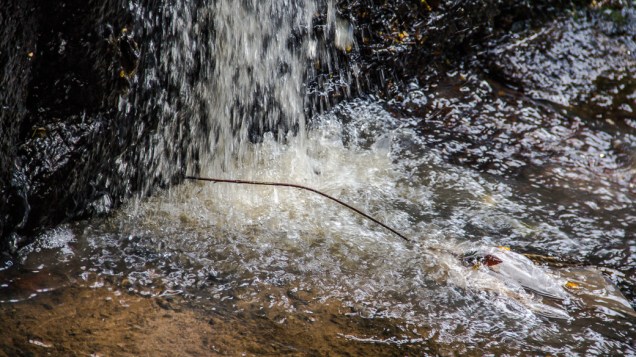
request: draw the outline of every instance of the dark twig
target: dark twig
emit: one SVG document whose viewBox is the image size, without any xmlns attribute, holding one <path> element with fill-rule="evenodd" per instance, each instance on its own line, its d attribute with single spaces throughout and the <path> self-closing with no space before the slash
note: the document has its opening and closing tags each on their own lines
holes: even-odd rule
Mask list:
<svg viewBox="0 0 636 357">
<path fill-rule="evenodd" d="M 385 224 L 360 210 L 336 198 L 315 189 L 309 187 L 296 184 L 273 182 L 250 181 L 246 180 L 223 179 L 215 178 L 210 178 L 190 176 L 184 177 L 189 180 L 205 181 L 209 182 L 239 184 L 254 185 L 267 186 L 284 187 L 295 188 L 312 192 L 336 202 L 341 205 L 346 207 L 379 225 L 406 241 L 410 243 L 410 240 L 402 234 Z"/>
</svg>

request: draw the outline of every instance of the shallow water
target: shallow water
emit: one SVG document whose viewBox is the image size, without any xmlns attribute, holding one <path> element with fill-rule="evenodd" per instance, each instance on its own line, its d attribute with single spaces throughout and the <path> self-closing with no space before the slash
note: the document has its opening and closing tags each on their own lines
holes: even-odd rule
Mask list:
<svg viewBox="0 0 636 357">
<path fill-rule="evenodd" d="M 353 204 L 406 234 L 413 242 L 407 242 L 330 201 L 311 193 L 285 188 L 269 188 L 189 182 L 153 198 L 137 202 L 107 218 L 65 225 L 43 234 L 35 245 L 23 252 L 19 278 L 9 271 L 2 272 L 6 283 L 0 291 L 3 305 L 33 298 L 61 286 L 91 285 L 92 280 L 105 279 L 122 291 L 159 298 L 167 296 L 185 297 L 184 308 L 246 320 L 247 325 L 256 315 L 285 329 L 289 319 L 308 318 L 303 324 L 320 329 L 326 312 L 340 319 L 362 319 L 372 326 L 393 331 L 381 337 L 358 325 L 329 328 L 326 339 L 347 340 L 373 348 L 378 344 L 443 354 L 500 352 L 573 353 L 619 353 L 633 348 L 634 316 L 620 310 L 619 305 L 595 301 L 603 292 L 592 293 L 592 299 L 570 292 L 565 300 L 549 299 L 492 276 L 487 269 L 475 269 L 462 263 L 461 254 L 488 246 L 509 246 L 519 250 L 531 244 L 535 251 L 588 265 L 582 254 L 607 243 L 582 239 L 564 232 L 559 220 L 533 214 L 552 202 L 528 202 L 533 193 L 517 194 L 517 183 L 444 162 L 436 151 L 428 148 L 411 121 L 398 120 L 373 101 L 358 100 L 343 104 L 317 120 L 305 140 L 293 136 L 283 145 L 270 138 L 251 146 L 241 162 L 223 176 L 236 178 L 299 183 L 316 188 Z M 568 274 L 555 265 L 538 268 L 567 280 L 589 281 L 583 273 Z M 283 334 L 271 338 L 287 346 L 297 346 L 295 339 Z M 36 271 L 47 271 L 50 277 L 19 284 Z M 257 329 L 249 332 L 257 341 L 272 331 Z M 606 276 L 620 277 L 620 272 L 606 267 Z M 607 289 L 613 284 L 605 283 L 587 289 Z M 340 306 L 336 313 L 323 307 L 327 304 Z"/>
</svg>

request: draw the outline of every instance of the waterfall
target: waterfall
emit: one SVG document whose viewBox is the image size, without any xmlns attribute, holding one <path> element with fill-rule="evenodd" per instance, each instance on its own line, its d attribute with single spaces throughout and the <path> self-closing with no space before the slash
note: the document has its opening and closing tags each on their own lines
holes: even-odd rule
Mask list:
<svg viewBox="0 0 636 357">
<path fill-rule="evenodd" d="M 216 163 L 210 169 L 217 170 L 227 168 L 234 155 L 240 155 L 244 144 L 250 140 L 256 141 L 263 132 L 271 131 L 279 140 L 283 140 L 290 130 L 303 134 L 305 129 L 304 98 L 303 88 L 310 47 L 310 39 L 313 25 L 312 19 L 317 7 L 312 1 L 287 0 L 275 1 L 247 0 L 243 1 L 219 1 L 207 8 L 214 18 L 214 37 L 208 45 L 213 49 L 213 60 L 207 70 L 211 72 L 207 81 L 198 84 L 196 93 L 204 99 L 207 125 L 210 129 L 202 157 L 206 163 Z"/>
<path fill-rule="evenodd" d="M 291 135 L 305 136 L 308 112 L 328 108 L 328 92 L 348 87 L 348 83 L 335 85 L 321 81 L 321 86 L 314 86 L 308 91 L 308 80 L 322 74 L 334 72 L 341 78 L 344 67 L 339 63 L 335 52 L 351 50 L 353 40 L 351 24 L 337 17 L 333 1 L 313 0 L 244 0 L 240 1 L 221 0 L 202 2 L 179 1 L 168 6 L 145 7 L 131 4 L 131 10 L 143 26 L 142 32 L 152 39 L 140 44 L 143 57 L 137 81 L 143 90 L 155 94 L 147 99 L 146 108 L 161 108 L 156 133 L 147 148 L 140 153 L 137 161 L 145 164 L 157 179 L 170 177 L 174 171 L 216 173 L 229 170 L 232 165 L 241 165 L 241 157 L 247 143 L 261 141 L 264 135 L 270 135 L 282 143 Z M 139 106 L 140 96 L 121 97 L 120 109 Z M 125 178 L 136 168 L 124 160 L 119 162 L 119 170 Z M 152 179 L 140 183 L 145 193 L 151 187 Z M 136 131 L 140 133 L 146 129 L 141 123 Z M 160 34 L 152 37 L 146 33 Z"/>
</svg>

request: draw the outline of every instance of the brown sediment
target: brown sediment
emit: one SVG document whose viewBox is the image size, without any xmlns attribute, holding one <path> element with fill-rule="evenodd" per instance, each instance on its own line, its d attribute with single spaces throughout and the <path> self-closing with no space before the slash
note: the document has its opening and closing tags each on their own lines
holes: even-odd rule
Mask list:
<svg viewBox="0 0 636 357">
<path fill-rule="evenodd" d="M 487 339 L 476 343 L 466 342 L 461 339 L 443 340 L 433 327 L 387 316 L 381 308 L 345 302 L 335 297 L 327 298 L 315 291 L 292 284 L 282 286 L 262 285 L 254 289 L 227 291 L 229 299 L 185 298 L 178 296 L 162 296 L 160 289 L 136 290 L 125 280 L 119 284 L 107 280 L 90 277 L 90 287 L 77 280 L 19 302 L 0 304 L 0 356 L 218 356 L 259 355 L 314 356 L 334 355 L 349 356 L 482 355 L 486 353 L 522 353 L 516 345 L 491 346 Z M 571 285 L 571 292 L 584 301 L 595 296 L 586 294 L 588 290 L 598 290 L 604 281 L 600 273 L 588 268 L 586 278 Z M 602 305 L 629 316 L 632 310 L 617 308 L 615 295 L 610 295 Z M 561 272 L 567 278 L 582 277 L 583 268 L 571 267 Z M 465 326 L 454 330 L 460 337 L 464 332 Z"/>
<path fill-rule="evenodd" d="M 203 356 L 272 355 L 305 356 L 341 355 L 364 356 L 462 355 L 475 356 L 486 353 L 503 354 L 517 354 L 523 351 L 518 345 L 492 346 L 487 338 L 477 342 L 465 342 L 460 337 L 470 326 L 461 326 L 454 331 L 458 337 L 450 340 L 440 337 L 433 327 L 390 317 L 377 307 L 343 301 L 335 297 L 324 299 L 324 294 L 295 284 L 276 286 L 264 284 L 256 287 L 226 291 L 228 299 L 187 298 L 161 295 L 161 289 L 134 290 L 134 285 L 124 279 L 121 283 L 91 276 L 84 281 L 74 280 L 62 285 L 42 285 L 43 278 L 19 280 L 25 283 L 13 285 L 16 298 L 37 294 L 33 298 L 13 303 L 0 303 L 0 356 Z M 594 268 L 571 267 L 558 270 L 560 276 L 572 283 L 565 286 L 582 304 L 606 308 L 629 317 L 635 316 L 626 299 Z M 591 309 L 585 309 L 575 313 L 589 316 Z M 542 301 L 551 306 L 550 300 Z M 605 291 L 600 297 L 598 291 Z"/>
<path fill-rule="evenodd" d="M 44 355 L 85 356 L 91 355 L 98 356 L 166 355 L 168 350 L 171 355 L 206 355 L 209 350 L 203 338 L 210 335 L 211 327 L 192 312 L 180 312 L 168 311 L 157 304 L 157 299 L 149 298 L 121 293 L 109 288 L 95 288 L 71 286 L 38 296 L 30 300 L 11 304 L 0 305 L 0 324 L 3 330 L 0 336 L 0 356 Z"/>
<path fill-rule="evenodd" d="M 222 308 L 192 308 L 197 305 L 179 298 L 149 297 L 125 293 L 109 287 L 90 288 L 72 285 L 49 292 L 21 302 L 0 305 L 0 356 L 45 355 L 60 356 L 176 356 L 247 355 L 402 355 L 438 349 L 415 332 L 415 328 L 397 320 L 364 318 L 352 308 L 343 306 L 337 301 L 315 301 L 301 292 L 287 294 L 291 302 L 290 306 L 281 305 L 261 307 L 265 295 L 271 295 L 272 291 L 263 292 L 255 299 L 237 301 L 231 311 Z"/>
<path fill-rule="evenodd" d="M 289 290 L 285 292 L 274 288 L 259 293 L 251 299 L 237 301 L 235 307 L 239 312 L 230 318 L 218 316 L 210 319 L 213 326 L 216 352 L 226 355 L 235 355 L 243 352 L 249 355 L 276 355 L 315 356 L 336 355 L 340 356 L 407 355 L 421 355 L 438 351 L 437 343 L 422 337 L 422 333 L 428 333 L 427 329 L 408 324 L 400 319 L 365 316 L 364 307 L 345 306 L 338 300 L 314 300 L 310 292 Z M 282 292 L 288 297 L 284 304 L 278 303 L 271 306 L 261 307 L 268 297 Z"/>
</svg>

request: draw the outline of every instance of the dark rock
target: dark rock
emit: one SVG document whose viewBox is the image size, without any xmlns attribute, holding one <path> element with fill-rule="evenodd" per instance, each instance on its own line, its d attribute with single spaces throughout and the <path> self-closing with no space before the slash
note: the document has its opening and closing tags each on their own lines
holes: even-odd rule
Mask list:
<svg viewBox="0 0 636 357">
<path fill-rule="evenodd" d="M 557 218 L 560 232 L 581 241 L 595 242 L 592 249 L 576 251 L 586 264 L 611 267 L 621 273 L 616 283 L 632 302 L 636 301 L 633 287 L 636 274 L 627 239 L 636 219 L 634 205 L 636 201 L 636 89 L 636 42 L 633 21 L 618 22 L 604 9 L 586 9 L 550 21 L 539 27 L 522 30 L 490 41 L 477 52 L 458 65 L 429 69 L 428 73 L 412 76 L 404 89 L 389 97 L 385 106 L 391 112 L 415 122 L 424 143 L 448 162 L 490 174 L 493 180 L 502 180 L 512 187 L 516 199 L 529 205 L 523 214 L 541 223 Z M 554 233 L 541 232 L 528 238 L 519 236 L 511 239 L 519 246 L 559 247 Z M 483 227 L 471 226 L 476 236 L 501 235 Z M 620 8 L 622 18 L 633 18 L 634 8 Z"/>
<path fill-rule="evenodd" d="M 29 205 L 26 199 L 24 176 L 15 163 L 20 125 L 27 112 L 25 104 L 28 94 L 28 84 L 32 75 L 33 52 L 36 47 L 36 39 L 37 23 L 33 15 L 32 1 L 13 2 L 9 1 L 1 3 L 0 10 L 0 63 L 1 72 L 0 81 L 0 135 L 0 236 L 5 237 L 16 227 L 23 226 L 29 211 Z M 4 245 L 0 243 L 0 250 L 7 250 Z"/>
<path fill-rule="evenodd" d="M 611 102 L 628 103 L 625 96 L 633 93 L 636 64 L 636 21 L 636 12 L 632 9 L 624 9 L 623 14 L 629 24 L 621 26 L 608 19 L 601 13 L 579 13 L 577 18 L 568 18 L 550 24 L 538 32 L 518 33 L 494 42 L 491 49 L 483 54 L 489 73 L 498 78 L 506 85 L 517 88 L 533 99 L 550 102 L 565 107 L 572 108 L 592 102 L 606 110 L 611 108 Z M 609 95 L 617 100 L 608 97 L 609 92 L 617 92 Z"/>
<path fill-rule="evenodd" d="M 3 25 L 2 63 L 5 69 L 1 78 L 2 92 L 2 141 L 0 184 L 2 198 L 0 226 L 4 242 L 2 250 L 15 249 L 36 229 L 74 217 L 106 212 L 134 192 L 148 192 L 154 187 L 166 185 L 177 177 L 181 169 L 177 167 L 163 171 L 156 170 L 164 153 L 173 159 L 183 151 L 177 139 L 173 147 L 158 154 L 153 151 L 163 138 L 151 138 L 166 117 L 158 114 L 163 106 L 157 104 L 161 90 L 170 90 L 170 85 L 161 73 L 169 68 L 158 69 L 159 53 L 148 50 L 148 43 L 159 42 L 164 33 L 161 29 L 172 21 L 166 14 L 153 26 L 142 26 L 138 14 L 133 13 L 127 0 L 111 0 L 106 2 L 68 0 L 54 3 L 36 0 L 23 2 L 2 2 L 0 13 Z M 156 87 L 139 85 L 138 76 L 147 76 L 148 70 L 158 77 Z M 178 107 L 180 98 L 171 99 L 168 104 Z M 147 7 L 157 10 L 161 3 L 152 3 Z M 137 44 L 142 35 L 145 47 Z M 183 123 L 173 119 L 177 128 Z"/>
<path fill-rule="evenodd" d="M 33 32 L 26 32 L 21 52 L 11 58 L 26 58 L 24 62 L 25 82 L 8 86 L 22 92 L 19 98 L 6 98 L 20 107 L 13 121 L 11 151 L 3 151 L 3 159 L 11 162 L 11 195 L 5 235 L 12 229 L 27 233 L 40 225 L 59 221 L 78 212 L 92 196 L 89 183 L 96 178 L 92 174 L 105 171 L 103 163 L 98 160 L 100 155 L 116 154 L 117 150 L 100 152 L 98 148 L 107 146 L 95 138 L 109 139 L 105 133 L 116 116 L 117 95 L 118 89 L 111 68 L 117 59 L 106 40 L 96 28 L 109 18 L 121 21 L 127 17 L 121 3 L 112 1 L 99 7 L 96 2 L 72 1 L 53 3 L 42 1 L 30 1 L 21 6 L 29 9 L 24 19 L 19 20 Z M 10 22 L 15 16 L 15 9 L 2 7 Z M 2 124 L 8 123 L 7 113 L 3 111 Z M 8 34 L 5 38 L 10 40 L 16 36 Z"/>
<path fill-rule="evenodd" d="M 337 3 L 338 17 L 350 22 L 354 28 L 355 44 L 349 53 L 341 53 L 328 61 L 321 61 L 322 71 L 329 74 L 320 75 L 310 84 L 310 88 L 319 88 L 327 91 L 322 98 L 332 98 L 332 102 L 337 102 L 344 92 L 363 93 L 372 92 L 386 98 L 396 95 L 406 87 L 404 80 L 418 74 L 427 73 L 429 69 L 460 61 L 472 55 L 489 39 L 498 38 L 512 31 L 519 31 L 553 18 L 565 10 L 587 4 L 591 1 L 502 1 L 492 0 L 470 0 L 466 1 L 446 0 L 415 1 L 411 0 L 382 1 L 376 0 L 342 0 Z M 354 84 L 349 88 L 349 80 L 342 78 L 351 75 L 347 73 L 339 74 L 327 69 L 341 67 L 343 62 L 355 63 Z M 328 103 L 317 103 L 313 109 L 329 107 Z"/>
<path fill-rule="evenodd" d="M 132 37 L 124 33 L 118 40 L 119 46 L 120 55 L 120 59 L 121 65 L 125 75 L 128 76 L 132 75 L 136 70 L 138 66 L 140 55 L 138 46 Z"/>
</svg>

